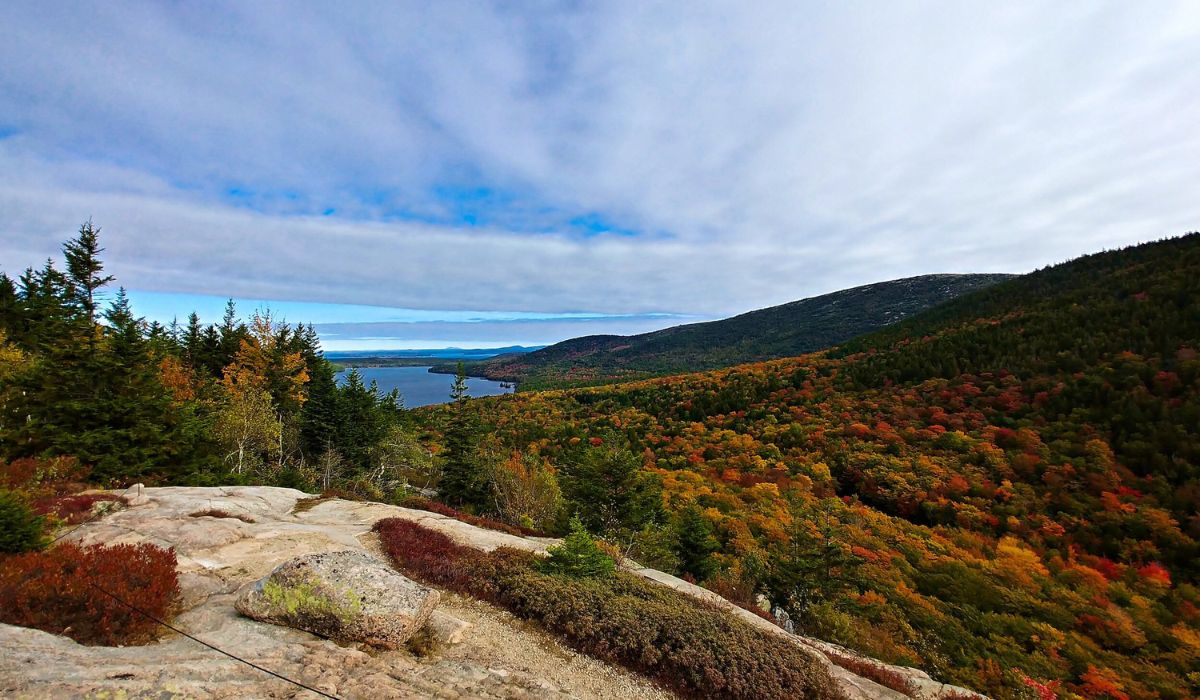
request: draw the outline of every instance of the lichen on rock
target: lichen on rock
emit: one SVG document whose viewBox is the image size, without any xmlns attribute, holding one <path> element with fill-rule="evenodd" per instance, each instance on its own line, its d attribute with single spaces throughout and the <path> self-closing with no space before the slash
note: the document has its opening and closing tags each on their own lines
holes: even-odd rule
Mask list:
<svg viewBox="0 0 1200 700">
<path fill-rule="evenodd" d="M 284 615 L 297 621 L 325 617 L 331 617 L 343 624 L 349 623 L 361 610 L 361 602 L 352 591 L 346 591 L 344 601 L 339 600 L 311 576 L 301 576 L 288 580 L 282 576 L 264 580 L 261 591 L 263 599 L 267 604 Z"/>
<path fill-rule="evenodd" d="M 282 564 L 265 577 L 251 584 L 236 601 L 237 610 L 247 617 L 299 629 L 342 642 L 363 642 L 373 646 L 392 649 L 401 647 L 426 624 L 439 598 L 438 592 L 407 579 L 376 558 L 364 552 L 348 550 L 300 556 Z"/>
</svg>

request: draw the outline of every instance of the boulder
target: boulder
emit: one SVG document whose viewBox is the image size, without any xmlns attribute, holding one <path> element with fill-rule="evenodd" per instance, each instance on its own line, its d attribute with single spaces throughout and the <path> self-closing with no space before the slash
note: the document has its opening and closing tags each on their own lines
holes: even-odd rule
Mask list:
<svg viewBox="0 0 1200 700">
<path fill-rule="evenodd" d="M 440 646 L 449 646 L 456 645 L 464 641 L 466 633 L 472 628 L 472 624 L 439 610 L 435 610 L 424 627 L 434 641 Z"/>
<path fill-rule="evenodd" d="M 299 629 L 341 642 L 362 642 L 372 646 L 389 649 L 400 648 L 427 623 L 439 599 L 437 591 L 416 583 L 398 573 L 382 561 L 362 551 L 347 550 L 304 555 L 290 560 L 276 567 L 270 574 L 247 587 L 236 602 L 237 610 L 250 618 Z"/>
</svg>

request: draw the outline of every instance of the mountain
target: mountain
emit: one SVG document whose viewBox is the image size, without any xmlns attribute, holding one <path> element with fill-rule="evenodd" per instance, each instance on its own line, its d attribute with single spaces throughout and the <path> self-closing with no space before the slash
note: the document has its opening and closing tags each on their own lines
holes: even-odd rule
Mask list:
<svg viewBox="0 0 1200 700">
<path fill-rule="evenodd" d="M 404 349 L 386 350 L 329 351 L 324 353 L 324 358 L 340 368 L 359 367 L 392 367 L 438 365 L 446 365 L 454 368 L 457 362 L 476 362 L 489 359 L 500 355 L 517 355 L 541 349 L 546 346 L 508 346 L 497 348 L 474 349 L 451 348 L 420 350 Z"/>
<path fill-rule="evenodd" d="M 332 361 L 351 361 L 364 358 L 371 359 L 412 358 L 410 357 L 473 360 L 487 359 L 499 355 L 525 353 L 541 349 L 546 346 L 506 346 L 494 348 L 472 348 L 468 349 L 453 347 L 434 349 L 355 350 L 337 351 L 326 351 L 323 356 Z"/>
<path fill-rule="evenodd" d="M 635 455 L 643 473 L 659 483 L 669 523 L 704 522 L 713 536 L 717 569 L 702 582 L 727 597 L 764 595 L 790 614 L 799 631 L 999 697 L 1180 698 L 1200 697 L 1200 426 L 1200 233 L 1182 237 L 1091 255 L 986 287 L 830 350 L 793 358 L 607 386 L 483 399 L 470 404 L 481 433 L 556 466 L 565 497 L 576 500 L 585 516 L 608 503 L 576 488 L 608 451 Z M 652 528 L 629 536 L 633 558 L 669 569 Z"/>
<path fill-rule="evenodd" d="M 468 374 L 497 380 L 519 382 L 526 388 L 571 384 L 595 383 L 725 367 L 750 362 L 793 356 L 823 349 L 903 319 L 961 295 L 1012 277 L 1004 274 L 941 274 L 914 277 L 862 286 L 755 311 L 723 320 L 683 325 L 634 336 L 597 335 L 572 339 L 529 353 L 501 356 L 468 365 Z M 448 364 L 434 371 L 455 371 Z"/>
</svg>

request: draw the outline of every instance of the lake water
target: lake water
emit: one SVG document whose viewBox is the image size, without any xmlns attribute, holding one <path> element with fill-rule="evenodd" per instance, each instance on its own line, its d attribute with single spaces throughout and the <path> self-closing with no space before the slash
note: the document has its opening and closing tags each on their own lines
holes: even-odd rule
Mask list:
<svg viewBox="0 0 1200 700">
<path fill-rule="evenodd" d="M 399 389 L 405 406 L 409 408 L 448 402 L 451 388 L 455 378 L 453 374 L 436 374 L 428 372 L 429 366 L 417 366 L 415 367 L 399 367 L 357 368 L 365 384 L 369 385 L 372 380 L 377 382 L 380 392 L 385 394 L 393 389 Z M 500 386 L 500 382 L 479 378 L 467 377 L 468 392 L 472 397 L 489 396 L 512 393 L 513 389 Z M 340 384 L 344 379 L 345 371 L 337 373 L 336 378 Z"/>
</svg>

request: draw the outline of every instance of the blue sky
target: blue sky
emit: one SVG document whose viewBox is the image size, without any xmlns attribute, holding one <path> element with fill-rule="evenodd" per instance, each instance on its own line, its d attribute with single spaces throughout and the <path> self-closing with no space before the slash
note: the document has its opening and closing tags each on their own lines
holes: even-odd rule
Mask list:
<svg viewBox="0 0 1200 700">
<path fill-rule="evenodd" d="M 265 301 L 293 321 L 316 321 L 330 348 L 544 343 L 586 333 L 637 332 L 684 321 L 714 318 L 883 279 L 938 272 L 1026 271 L 1080 254 L 1200 229 L 1200 5 L 1189 2 L 840 3 L 706 2 L 485 3 L 447 2 L 273 3 L 4 3 L 0 15 L 0 267 L 11 273 L 52 255 L 89 215 L 102 227 L 108 264 L 144 314 L 163 320 L 236 297 L 247 311 Z"/>
</svg>

